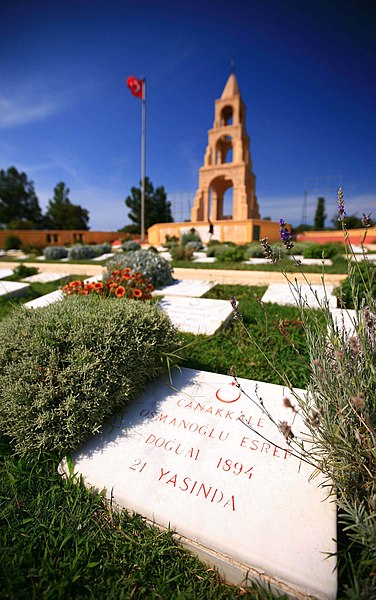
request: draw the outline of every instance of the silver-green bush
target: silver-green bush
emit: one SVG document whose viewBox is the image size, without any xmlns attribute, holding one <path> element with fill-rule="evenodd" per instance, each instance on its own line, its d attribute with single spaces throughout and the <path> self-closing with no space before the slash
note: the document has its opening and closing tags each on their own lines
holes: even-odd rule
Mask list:
<svg viewBox="0 0 376 600">
<path fill-rule="evenodd" d="M 110 246 L 106 243 L 102 244 L 92 245 L 76 245 L 72 246 L 69 250 L 69 259 L 74 260 L 86 259 L 90 259 L 95 258 L 105 253 L 110 251 Z"/>
<path fill-rule="evenodd" d="M 57 246 L 49 246 L 45 248 L 44 247 L 43 254 L 47 261 L 48 260 L 57 260 L 68 257 L 68 251 L 65 247 Z"/>
<path fill-rule="evenodd" d="M 140 250 L 141 248 L 140 244 L 134 240 L 128 240 L 124 242 L 123 241 L 122 247 L 125 252 Z"/>
<path fill-rule="evenodd" d="M 172 273 L 173 270 L 169 262 L 162 257 L 151 251 L 142 249 L 132 252 L 128 252 L 123 255 L 116 256 L 107 263 L 107 270 L 104 276 L 104 281 L 108 278 L 114 270 L 130 267 L 133 272 L 137 271 L 143 274 L 156 288 L 168 285 L 173 282 Z"/>
<path fill-rule="evenodd" d="M 138 302 L 114 299 L 104 299 L 94 296 L 73 296 L 45 308 L 30 310 L 23 309 L 15 310 L 0 323 L 0 433 L 9 437 L 20 455 L 34 454 L 47 451 L 61 455 L 76 448 L 93 433 L 99 430 L 104 420 L 139 394 L 147 382 L 155 380 L 165 371 L 167 354 L 176 348 L 176 332 L 167 316 L 151 302 Z"/>
</svg>

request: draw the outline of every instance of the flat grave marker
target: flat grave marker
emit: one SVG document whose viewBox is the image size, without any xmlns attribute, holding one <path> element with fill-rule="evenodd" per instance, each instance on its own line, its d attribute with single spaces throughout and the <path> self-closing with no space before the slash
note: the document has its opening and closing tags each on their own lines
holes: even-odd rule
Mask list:
<svg viewBox="0 0 376 600">
<path fill-rule="evenodd" d="M 42 272 L 22 279 L 22 281 L 30 283 L 48 283 L 57 281 L 62 280 L 67 281 L 71 275 L 63 273 L 58 273 Z"/>
<path fill-rule="evenodd" d="M 46 294 L 28 302 L 23 305 L 29 309 L 39 308 L 47 306 L 63 299 L 63 294 L 61 290 L 57 290 L 47 294 Z"/>
<path fill-rule="evenodd" d="M 288 257 L 292 259 L 295 259 L 295 261 L 299 261 L 304 265 L 316 265 L 321 266 L 319 265 L 329 266 L 333 264 L 331 259 L 325 258 L 306 258 L 302 255 L 294 255 L 294 258 L 290 256 Z"/>
<path fill-rule="evenodd" d="M 335 327 L 337 328 L 339 332 L 345 332 L 348 336 L 352 336 L 356 334 L 355 325 L 356 321 L 356 311 L 352 309 L 334 308 L 330 310 Z"/>
<path fill-rule="evenodd" d="M 1 279 L 12 276 L 14 271 L 11 269 L 3 268 L 5 269 L 0 269 L 0 279 Z"/>
<path fill-rule="evenodd" d="M 262 297 L 262 301 L 265 302 L 275 303 L 281 305 L 297 305 L 299 298 L 299 294 L 305 301 L 304 306 L 307 306 L 311 308 L 320 308 L 320 303 L 324 303 L 325 297 L 327 298 L 330 308 L 336 308 L 337 304 L 337 298 L 332 294 L 334 287 L 333 285 L 321 286 L 323 285 L 317 285 L 299 284 L 299 292 L 286 283 L 287 284 L 269 284 L 268 288 Z"/>
<path fill-rule="evenodd" d="M 159 301 L 159 305 L 168 315 L 175 326 L 181 331 L 196 334 L 213 335 L 220 327 L 225 325 L 232 317 L 232 308 L 230 302 L 223 300 L 167 296 Z"/>
<path fill-rule="evenodd" d="M 334 558 L 327 555 L 336 551 L 336 505 L 326 497 L 328 491 L 319 486 L 319 477 L 309 480 L 313 467 L 295 457 L 283 436 L 259 408 L 235 386 L 229 376 L 185 369 L 179 372 L 173 371 L 172 386 L 168 377 L 150 385 L 141 397 L 103 427 L 101 433 L 93 437 L 72 456 L 74 472 L 83 476 L 85 485 L 104 492 L 106 498 L 121 507 L 137 512 L 161 527 L 171 527 L 182 542 L 208 562 L 217 566 L 221 575 L 229 582 L 245 585 L 248 577 L 258 579 L 301 600 L 306 599 L 335 600 L 337 584 Z M 264 405 L 276 421 L 292 422 L 293 412 L 284 406 L 283 400 L 287 396 L 296 405 L 292 393 L 281 386 L 240 379 L 240 384 L 253 398 L 262 397 Z M 304 429 L 303 421 L 297 413 L 292 430 L 299 436 Z M 61 473 L 68 473 L 67 463 L 63 460 L 59 469 Z"/>
<path fill-rule="evenodd" d="M 92 259 L 90 260 L 97 261 L 103 261 L 111 258 L 115 256 L 115 253 L 113 252 L 109 252 L 111 253 L 105 253 L 97 257 L 95 257 Z"/>
<path fill-rule="evenodd" d="M 12 297 L 21 296 L 25 294 L 30 286 L 30 284 L 10 281 L 0 280 L 0 297 Z"/>
<path fill-rule="evenodd" d="M 156 290 L 153 293 L 153 295 L 173 296 L 200 297 L 217 284 L 215 282 L 195 280 L 175 280 L 173 284 L 164 287 Z"/>
</svg>

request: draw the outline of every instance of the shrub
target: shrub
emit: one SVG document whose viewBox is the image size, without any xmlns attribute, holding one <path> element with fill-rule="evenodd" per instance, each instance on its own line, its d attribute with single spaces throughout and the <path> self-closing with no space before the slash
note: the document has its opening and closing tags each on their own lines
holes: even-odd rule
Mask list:
<svg viewBox="0 0 376 600">
<path fill-rule="evenodd" d="M 189 241 L 201 242 L 201 240 L 200 236 L 193 226 L 187 233 L 183 234 L 181 239 L 181 243 L 184 247 Z"/>
<path fill-rule="evenodd" d="M 64 286 L 62 290 L 66 296 L 75 295 L 79 295 L 86 296 L 91 294 L 95 294 L 105 298 L 110 297 L 140 300 L 150 300 L 152 297 L 151 293 L 155 287 L 141 274 L 137 272 L 131 273 L 130 267 L 125 269 L 113 271 L 104 284 L 101 282 L 85 282 L 81 280 L 72 281 Z"/>
<path fill-rule="evenodd" d="M 167 235 L 164 244 L 162 245 L 168 249 L 179 244 L 179 238 L 176 236 L 171 236 Z"/>
<path fill-rule="evenodd" d="M 19 237 L 14 235 L 9 235 L 5 238 L 4 243 L 4 250 L 7 251 L 13 249 L 20 249 L 21 247 L 21 241 Z"/>
<path fill-rule="evenodd" d="M 17 266 L 14 270 L 14 276 L 15 274 L 17 278 L 23 278 L 34 275 L 38 273 L 38 269 L 34 267 L 28 267 L 21 263 L 21 264 Z"/>
<path fill-rule="evenodd" d="M 141 249 L 141 247 L 139 243 L 133 240 L 127 240 L 129 241 L 125 241 L 122 245 L 122 247 L 125 252 L 134 251 Z"/>
<path fill-rule="evenodd" d="M 41 246 L 34 244 L 29 244 L 27 243 L 22 245 L 21 250 L 26 254 L 32 254 L 36 256 L 40 255 L 43 251 L 43 246 Z"/>
<path fill-rule="evenodd" d="M 65 258 L 68 256 L 68 251 L 66 248 L 59 246 L 47 246 L 43 251 L 43 255 L 45 256 L 46 260 L 57 260 Z"/>
<path fill-rule="evenodd" d="M 235 246 L 233 247 L 231 246 L 226 248 L 222 251 L 216 255 L 218 262 L 242 262 L 245 258 L 245 254 L 244 247 L 240 246 Z"/>
<path fill-rule="evenodd" d="M 106 280 L 114 270 L 121 270 L 129 266 L 132 272 L 137 271 L 141 273 L 152 283 L 154 287 L 162 287 L 171 284 L 173 280 L 172 275 L 172 268 L 168 261 L 153 252 L 141 249 L 137 251 L 125 253 L 124 255 L 116 256 L 107 263 L 107 270 L 103 278 Z"/>
<path fill-rule="evenodd" d="M 93 294 L 86 298 L 75 296 L 43 308 L 33 310 L 17 309 L 0 323 L 1 346 L 0 351 L 0 432 L 9 437 L 19 455 L 35 454 L 47 451 L 61 455 L 75 449 L 91 435 L 99 430 L 105 419 L 140 394 L 146 383 L 160 377 L 166 369 L 165 355 L 173 351 L 176 345 L 176 333 L 168 317 L 156 306 L 148 302 L 121 302 L 111 298 L 103 300 Z"/>
<path fill-rule="evenodd" d="M 112 248 L 111 244 L 109 242 L 106 242 L 96 245 L 97 251 L 99 256 L 106 253 L 110 253 Z"/>
<path fill-rule="evenodd" d="M 187 244 L 186 246 L 180 245 L 175 245 L 170 248 L 170 253 L 173 260 L 188 260 L 188 261 L 192 259 L 194 250 L 190 247 Z"/>
<path fill-rule="evenodd" d="M 70 260 L 83 260 L 95 258 L 99 256 L 104 253 L 103 250 L 103 243 L 98 245 L 74 245 L 69 249 L 69 253 L 68 255 Z"/>
<path fill-rule="evenodd" d="M 351 264 L 349 276 L 343 281 L 339 287 L 334 290 L 335 294 L 339 299 L 340 305 L 342 305 L 348 309 L 360 309 L 362 306 L 362 300 L 365 296 L 368 289 L 369 290 L 373 298 L 376 298 L 376 265 L 368 261 L 364 261 L 362 262 Z"/>
<path fill-rule="evenodd" d="M 265 258 L 265 254 L 263 248 L 259 242 L 253 242 L 246 247 L 245 252 L 245 259 L 256 258 Z M 276 254 L 280 258 L 284 258 L 286 255 L 286 251 L 284 247 L 279 244 L 271 244 L 271 248 Z"/>
<path fill-rule="evenodd" d="M 316 243 L 311 243 L 303 250 L 303 254 L 304 258 L 330 258 L 338 254 L 343 250 L 343 244 L 329 243 L 322 244 Z"/>
<path fill-rule="evenodd" d="M 202 243 L 198 241 L 189 241 L 185 246 L 194 251 L 198 251 L 202 249 L 203 247 Z"/>
</svg>

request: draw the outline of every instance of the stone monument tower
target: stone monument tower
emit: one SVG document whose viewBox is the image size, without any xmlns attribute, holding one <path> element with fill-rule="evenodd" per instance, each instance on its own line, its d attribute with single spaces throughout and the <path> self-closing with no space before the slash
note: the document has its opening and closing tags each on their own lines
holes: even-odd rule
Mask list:
<svg viewBox="0 0 376 600">
<path fill-rule="evenodd" d="M 199 185 L 191 212 L 191 221 L 195 222 L 206 221 L 215 221 L 232 218 L 237 221 L 260 218 L 257 198 L 255 192 L 255 176 L 252 170 L 252 163 L 250 151 L 250 141 L 245 128 L 245 106 L 242 100 L 235 74 L 231 73 L 220 98 L 215 101 L 215 115 L 213 128 L 208 131 L 208 142 L 204 159 L 204 164 L 199 171 Z M 223 215 L 225 191 L 233 187 L 233 205 L 232 216 Z"/>
</svg>

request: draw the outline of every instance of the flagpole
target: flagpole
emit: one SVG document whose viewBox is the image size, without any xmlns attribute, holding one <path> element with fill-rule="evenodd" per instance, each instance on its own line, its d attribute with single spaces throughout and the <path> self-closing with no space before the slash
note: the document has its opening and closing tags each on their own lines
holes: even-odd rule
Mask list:
<svg viewBox="0 0 376 600">
<path fill-rule="evenodd" d="M 146 154 L 146 80 L 144 77 L 142 80 L 143 83 L 142 88 L 142 128 L 141 151 L 141 242 L 143 243 L 145 240 L 145 176 Z"/>
</svg>

